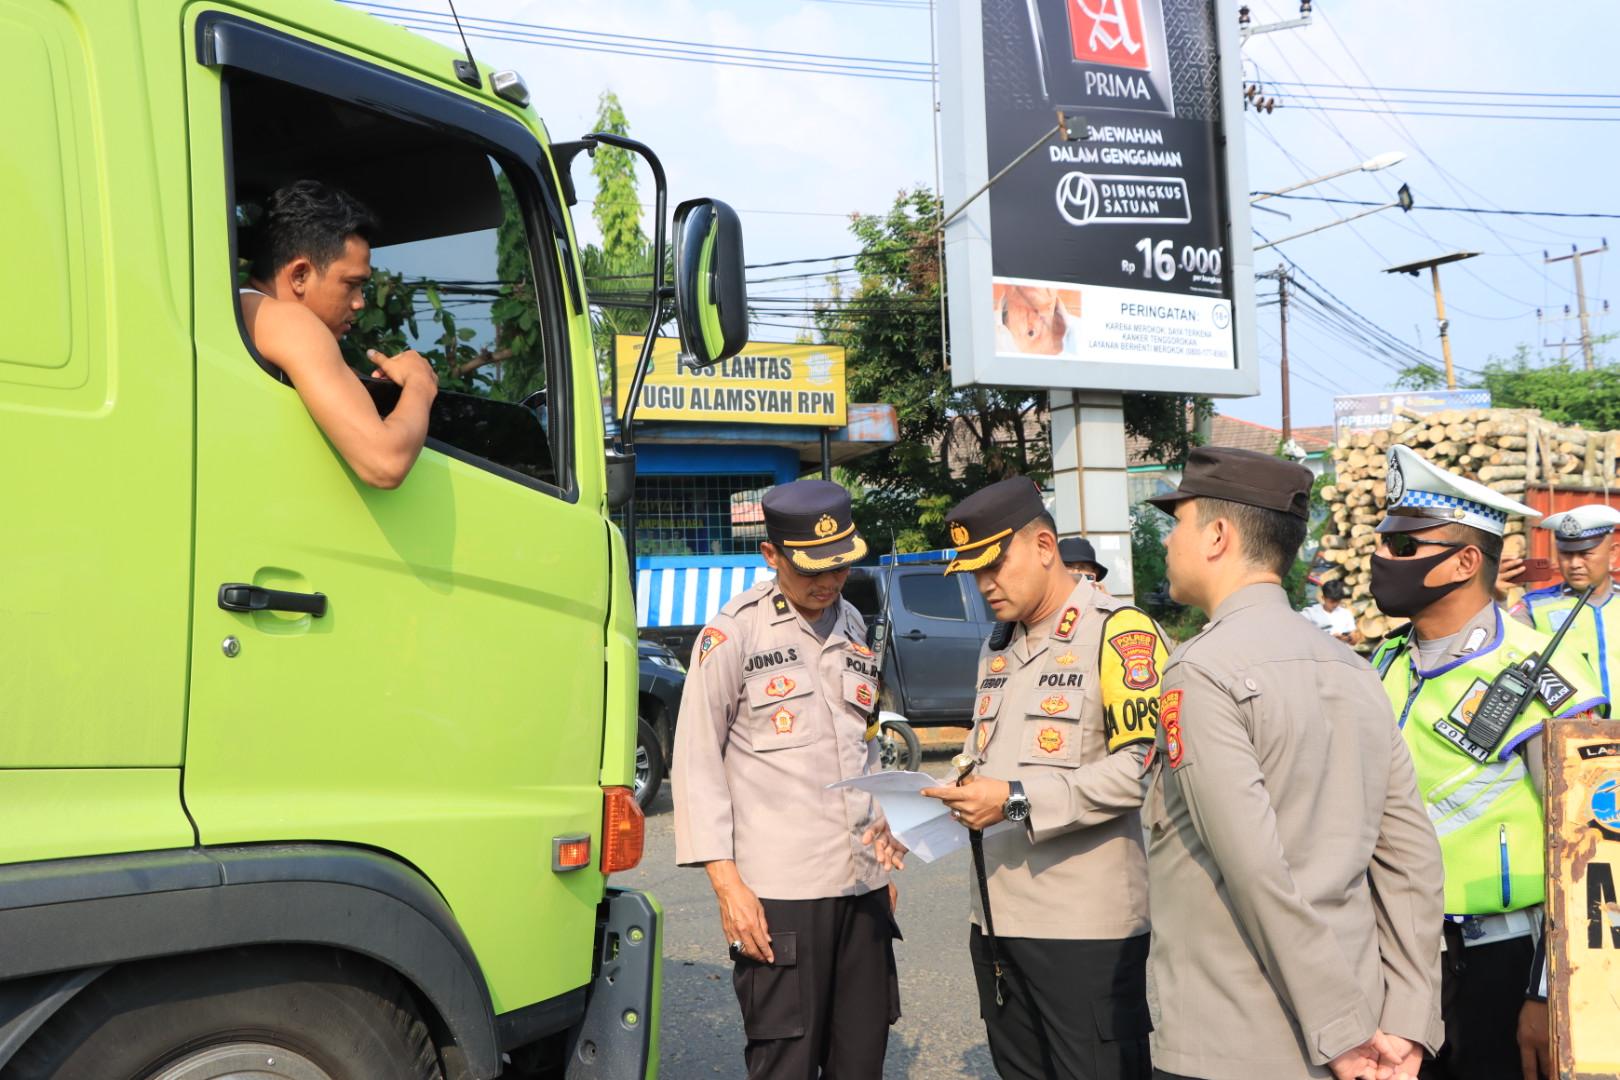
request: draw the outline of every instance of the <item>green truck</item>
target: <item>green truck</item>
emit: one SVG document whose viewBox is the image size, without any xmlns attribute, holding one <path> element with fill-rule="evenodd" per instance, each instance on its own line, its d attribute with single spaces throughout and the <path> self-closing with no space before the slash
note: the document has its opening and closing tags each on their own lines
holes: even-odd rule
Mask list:
<svg viewBox="0 0 1620 1080">
<path fill-rule="evenodd" d="M 0 850 L 0 1078 L 109 1080 L 651 1077 L 657 1066 L 660 910 L 648 896 L 609 888 L 608 875 L 639 860 L 643 822 L 631 794 L 638 675 L 626 544 L 609 517 L 631 486 L 634 447 L 606 442 L 567 163 L 613 136 L 550 144 L 521 80 L 352 10 L 318 0 L 0 0 L 0 96 L 9 111 L 0 162 Z M 396 491 L 361 484 L 244 335 L 237 306 L 241 234 L 267 191 L 305 175 L 338 182 L 379 213 L 373 263 L 406 276 L 441 258 L 440 277 L 470 271 L 509 301 L 523 287 L 528 393 L 476 374 L 436 401 L 427 448 Z M 695 364 L 731 356 L 746 336 L 740 234 L 725 205 L 696 199 L 674 214 L 674 283 L 656 285 Z M 663 171 L 658 173 L 658 245 L 664 236 Z"/>
</svg>

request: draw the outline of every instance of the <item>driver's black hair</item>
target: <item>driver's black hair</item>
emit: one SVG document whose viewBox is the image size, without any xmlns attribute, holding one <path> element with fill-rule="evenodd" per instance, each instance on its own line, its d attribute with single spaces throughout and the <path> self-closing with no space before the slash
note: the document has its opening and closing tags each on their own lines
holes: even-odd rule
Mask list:
<svg viewBox="0 0 1620 1080">
<path fill-rule="evenodd" d="M 344 191 L 315 180 L 300 180 L 281 187 L 270 196 L 264 218 L 257 228 L 259 236 L 253 252 L 251 271 L 257 280 L 268 281 L 283 267 L 299 257 L 308 257 L 317 269 L 323 270 L 343 254 L 348 237 L 357 236 L 369 243 L 378 226 L 375 217 L 366 206 Z"/>
</svg>

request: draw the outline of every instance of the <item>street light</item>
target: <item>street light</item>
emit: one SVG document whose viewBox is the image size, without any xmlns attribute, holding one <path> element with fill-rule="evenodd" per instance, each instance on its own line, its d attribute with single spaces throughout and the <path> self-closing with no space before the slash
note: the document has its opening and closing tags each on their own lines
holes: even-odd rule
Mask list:
<svg viewBox="0 0 1620 1080">
<path fill-rule="evenodd" d="M 1405 212 L 1409 212 L 1415 203 L 1408 185 L 1402 184 L 1398 190 L 1396 199 L 1388 203 L 1366 209 L 1355 214 L 1340 218 L 1304 231 L 1256 246 L 1253 251 L 1260 251 L 1343 224 L 1398 206 Z"/>
<path fill-rule="evenodd" d="M 1287 193 L 1356 172 L 1363 171 L 1372 172 L 1391 167 L 1405 160 L 1406 156 L 1403 152 L 1390 151 L 1371 158 L 1360 164 L 1276 190 L 1256 194 L 1250 201 L 1252 205 L 1273 196 Z"/>
</svg>

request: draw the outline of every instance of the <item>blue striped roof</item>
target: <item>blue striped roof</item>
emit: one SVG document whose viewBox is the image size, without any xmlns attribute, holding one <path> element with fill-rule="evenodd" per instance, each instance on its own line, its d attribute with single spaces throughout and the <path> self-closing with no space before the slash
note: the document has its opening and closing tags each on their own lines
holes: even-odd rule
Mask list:
<svg viewBox="0 0 1620 1080">
<path fill-rule="evenodd" d="M 638 627 L 659 627 L 697 625 L 707 622 L 727 601 L 761 581 L 775 576 L 759 555 L 695 557 L 643 557 L 637 559 L 636 605 Z"/>
</svg>

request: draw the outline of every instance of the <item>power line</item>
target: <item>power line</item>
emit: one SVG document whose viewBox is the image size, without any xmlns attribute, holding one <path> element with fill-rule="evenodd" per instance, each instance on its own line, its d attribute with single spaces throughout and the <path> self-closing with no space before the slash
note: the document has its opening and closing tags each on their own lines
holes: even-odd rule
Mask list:
<svg viewBox="0 0 1620 1080">
<path fill-rule="evenodd" d="M 463 21 L 467 35 L 490 40 L 549 46 L 580 51 L 778 71 L 932 83 L 931 67 L 927 62 L 898 59 L 834 55 L 718 44 L 576 29 L 498 19 L 467 17 Z M 343 0 L 348 4 L 413 30 L 450 35 L 456 26 L 436 12 L 381 3 L 376 0 Z"/>
<path fill-rule="evenodd" d="M 1620 212 L 1581 212 L 1537 210 L 1494 209 L 1477 207 L 1436 205 L 1419 202 L 1413 206 L 1412 210 L 1421 210 L 1466 213 L 1470 214 L 1588 219 L 1620 219 Z M 1363 200 L 1304 194 L 1275 194 L 1271 198 L 1312 201 L 1357 206 L 1375 206 L 1384 205 L 1382 201 Z"/>
<path fill-rule="evenodd" d="M 1275 85 L 1330 89 L 1362 90 L 1379 92 L 1495 96 L 1614 99 L 1620 99 L 1620 93 L 1607 93 L 1563 91 L 1484 90 L 1457 88 L 1383 87 L 1346 83 L 1326 83 L 1320 82 L 1267 80 Z"/>
<path fill-rule="evenodd" d="M 1602 122 L 1620 122 L 1620 116 L 1572 116 L 1496 114 L 1383 108 L 1354 108 L 1342 106 L 1302 105 L 1303 109 L 1333 113 L 1349 113 L 1375 115 L 1527 121 Z"/>
</svg>

